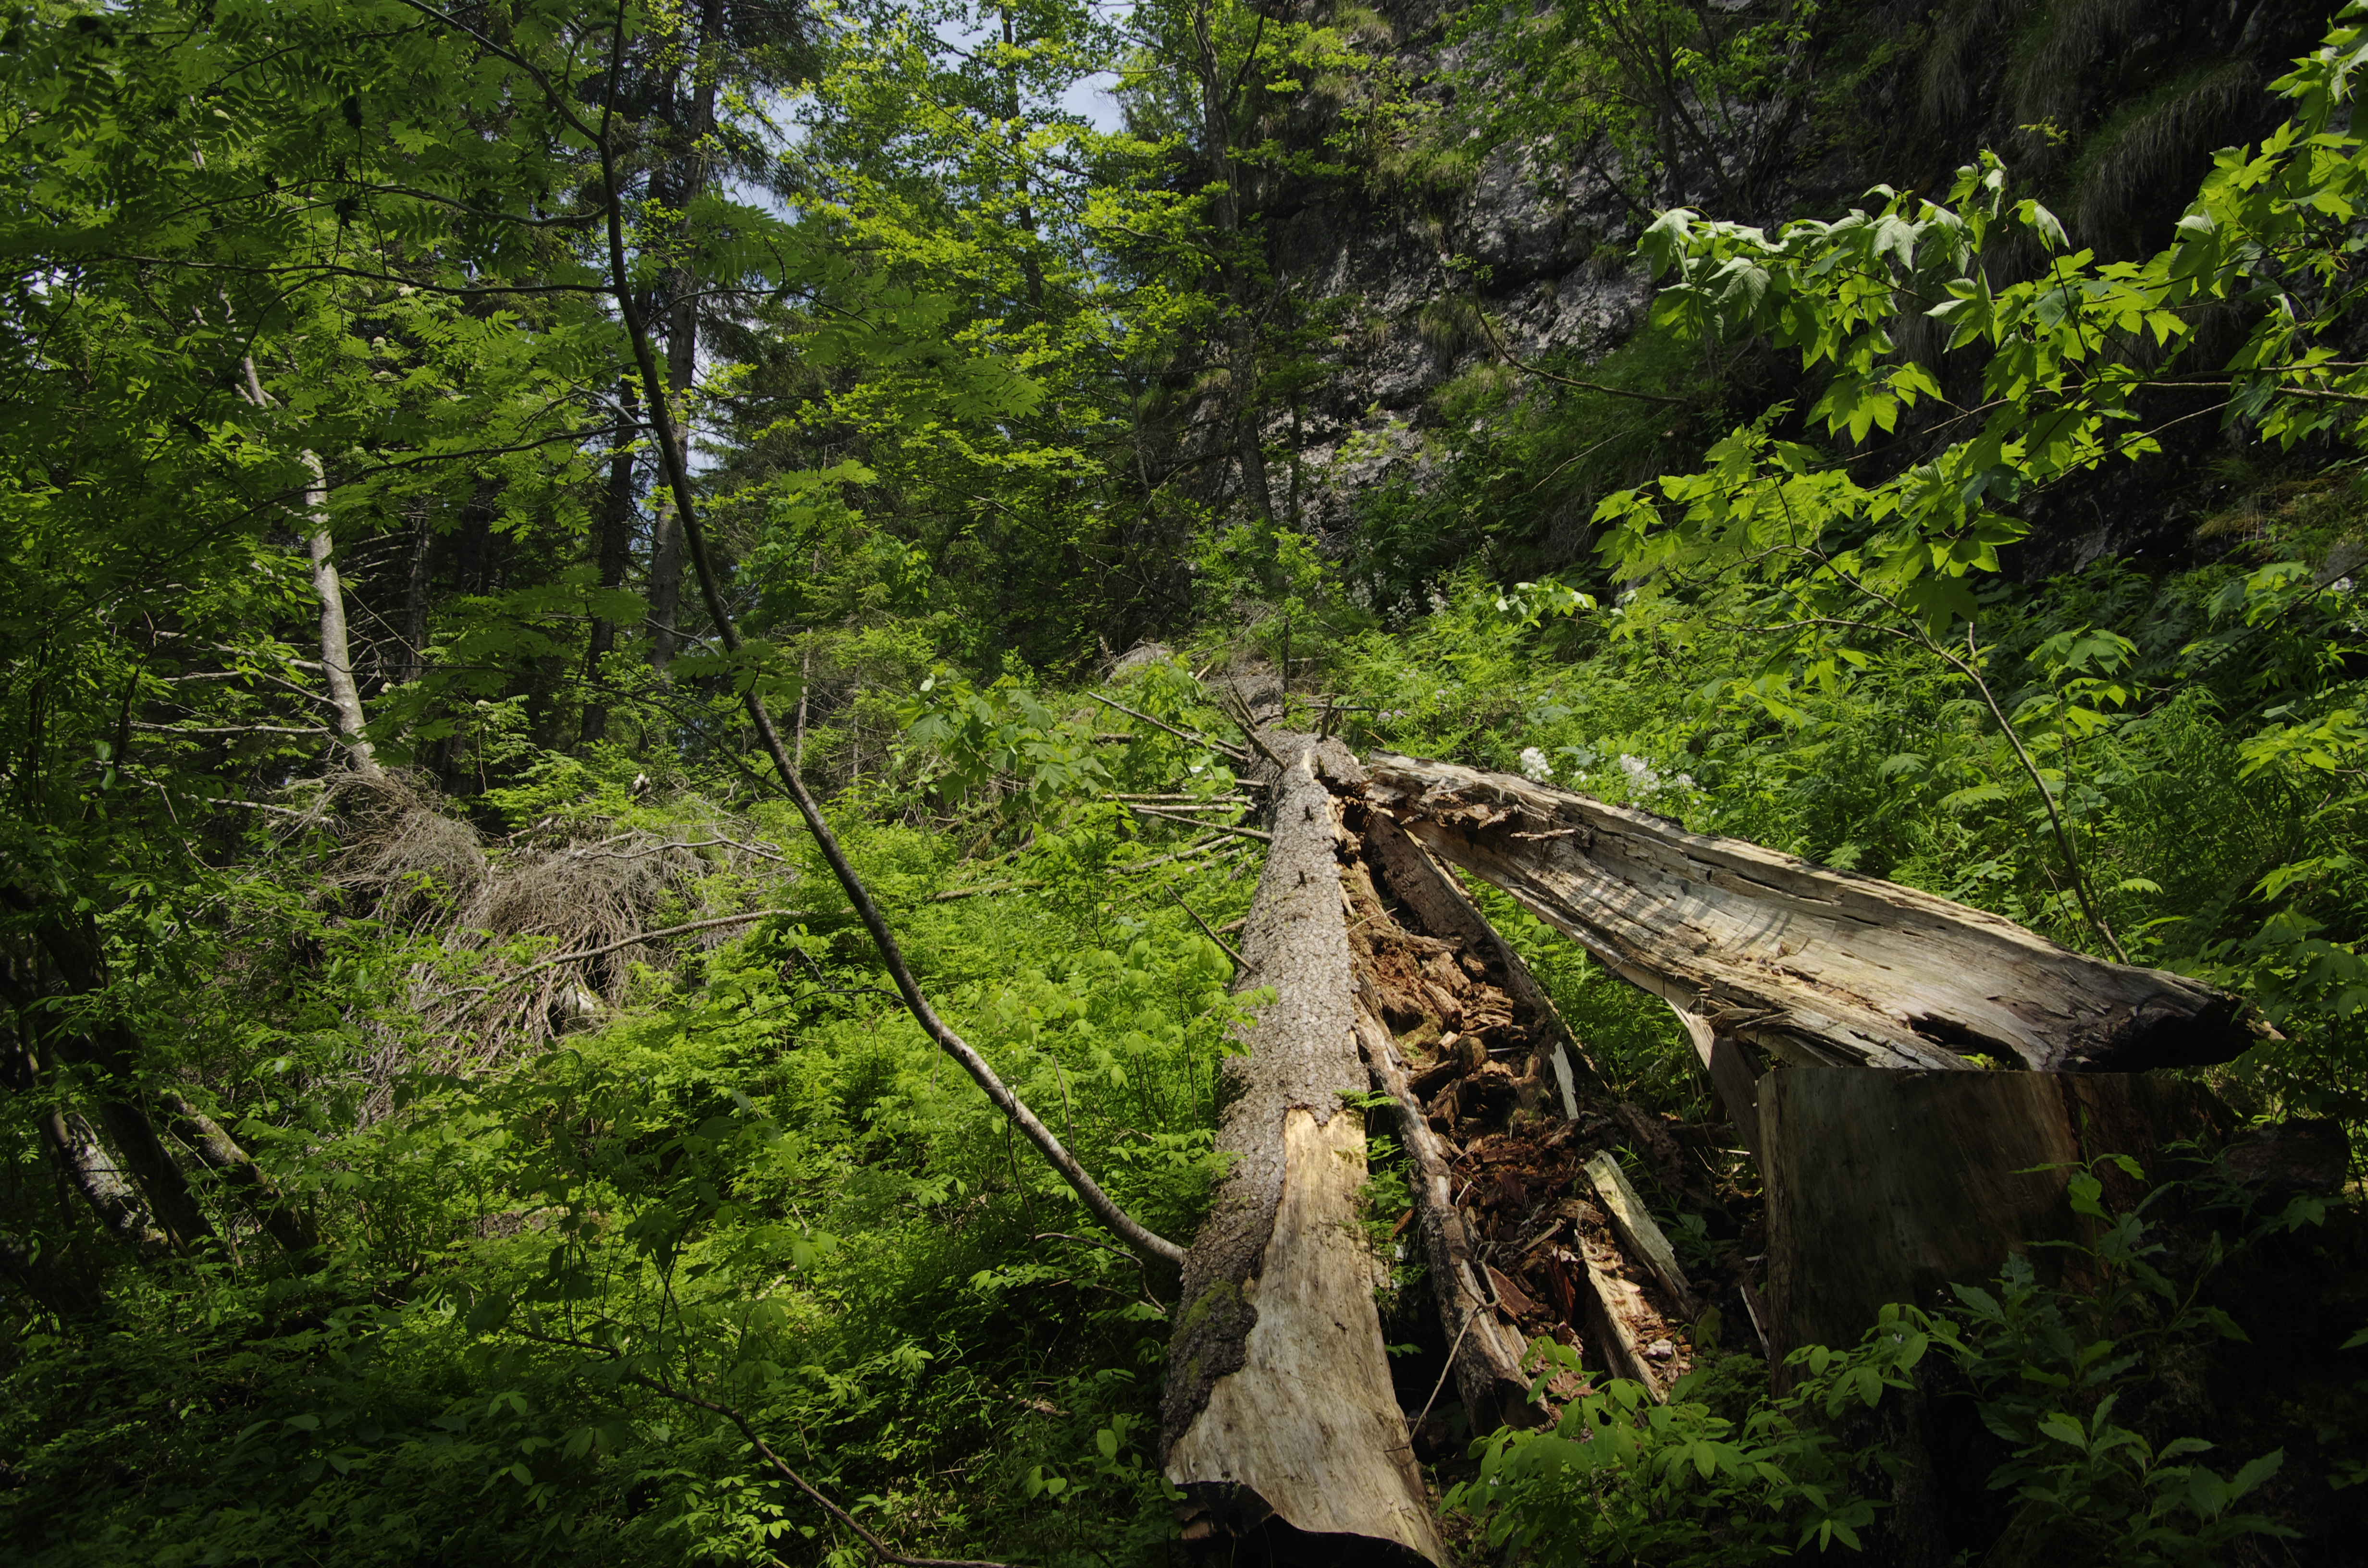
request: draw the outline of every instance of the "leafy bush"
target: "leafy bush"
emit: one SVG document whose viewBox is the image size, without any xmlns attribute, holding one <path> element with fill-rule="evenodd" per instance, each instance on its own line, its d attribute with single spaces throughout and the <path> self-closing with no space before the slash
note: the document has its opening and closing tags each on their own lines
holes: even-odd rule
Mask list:
<svg viewBox="0 0 2368 1568">
<path fill-rule="evenodd" d="M 1952 1375 L 1955 1395 L 2008 1450 L 1987 1480 L 2014 1506 L 2003 1527 L 2016 1561 L 2032 1552 L 2123 1568 L 2158 1568 L 2218 1562 L 2231 1542 L 2294 1533 L 2266 1515 L 2237 1508 L 2281 1470 L 2283 1449 L 2257 1456 L 2226 1475 L 2196 1460 L 2215 1446 L 2201 1437 L 2163 1435 L 2164 1421 L 2197 1414 L 2171 1408 L 2128 1426 L 2130 1406 L 2151 1403 L 2169 1368 L 2244 1331 L 2203 1296 L 2226 1258 L 2268 1237 L 2319 1222 L 2325 1205 L 2301 1198 L 2264 1222 L 2239 1208 L 2233 1252 L 2216 1230 L 2171 1272 L 2169 1243 L 2145 1216 L 2160 1200 L 2223 1187 L 2212 1175 L 2156 1188 L 2125 1211 L 2105 1208 L 2105 1184 L 2092 1169 L 2072 1171 L 2066 1201 L 2090 1227 L 2090 1240 L 2059 1244 L 2064 1284 L 2044 1285 L 2030 1256 L 2011 1256 L 1992 1287 L 1953 1286 L 1961 1305 L 1946 1313 L 1887 1305 L 1856 1348 L 1800 1347 L 1788 1356 L 1792 1390 L 1723 1413 L 1720 1361 L 1681 1378 L 1660 1404 L 1639 1384 L 1617 1379 L 1569 1404 L 1550 1431 L 1502 1430 L 1474 1445 L 1480 1474 L 1451 1490 L 1446 1505 L 1474 1513 L 1490 1546 L 1511 1546 L 1544 1564 L 1617 1561 L 1689 1568 L 1752 1563 L 1809 1548 L 1861 1551 L 1904 1460 L 1880 1448 L 1870 1415 L 1890 1393 L 1950 1386 L 1918 1369 L 1930 1356 Z M 1577 1352 L 1542 1338 L 1531 1349 L 1552 1373 L 1582 1370 Z M 2144 1174 L 2134 1160 L 2109 1156 L 2130 1176 Z"/>
</svg>

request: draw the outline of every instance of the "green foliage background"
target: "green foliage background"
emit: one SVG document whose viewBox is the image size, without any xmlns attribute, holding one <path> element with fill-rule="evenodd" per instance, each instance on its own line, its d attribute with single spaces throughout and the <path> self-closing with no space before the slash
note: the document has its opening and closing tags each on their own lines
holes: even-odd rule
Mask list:
<svg viewBox="0 0 2368 1568">
<path fill-rule="evenodd" d="M 1153 1449 L 1167 1304 L 904 1012 L 848 900 L 763 772 L 736 698 L 765 690 L 936 1004 L 1138 1220 L 1189 1240 L 1213 1183 L 1214 1074 L 1248 1006 L 1217 942 L 1254 892 L 1250 843 L 1173 820 L 1237 809 L 1225 722 L 1198 675 L 1259 661 L 1353 742 L 1527 773 L 1976 906 L 2242 991 L 2281 1032 L 2213 1080 L 2246 1113 L 2368 1119 L 2360 565 L 2368 557 L 2352 306 L 2364 162 L 2343 115 L 2365 44 L 2349 17 L 2276 89 L 2172 58 L 2098 88 L 2112 18 L 1964 6 L 1891 33 L 1873 15 L 1594 5 L 1461 14 L 1451 97 L 1410 70 L 1395 21 L 1349 6 L 1284 22 L 1249 5 L 705 7 L 224 0 L 206 10 L 40 1 L 8 12 L 0 86 L 5 576 L 1 576 L 0 1540 L 24 1562 L 862 1562 L 857 1538 L 753 1456 L 749 1434 L 898 1547 L 1058 1563 L 1163 1560 L 1174 1526 Z M 1450 201 L 1503 146 L 1563 170 L 1611 159 L 1637 222 L 1590 265 L 1654 271 L 1655 319 L 1599 363 L 1468 364 L 1423 409 L 1419 474 L 1355 496 L 1356 529 L 1331 546 L 1194 472 L 1207 430 L 1275 431 L 1330 375 L 1343 308 L 1282 276 L 1269 222 L 1296 201 L 1399 182 L 1412 205 Z M 1551 1556 L 1577 1486 L 1642 1561 L 1855 1541 L 1874 1450 L 1818 1423 L 1905 1375 L 1905 1337 L 1875 1339 L 1788 1403 L 1575 1404 L 1629 1468 L 1574 1483 L 1539 1440 L 1483 1449 L 1539 1494 L 1478 1526 Z M 2066 1540 L 2142 1517 L 2215 1551 L 2266 1470 L 2200 1471 L 2165 1433 L 2112 1421 L 2123 1369 L 2011 1418 Z M 1858 95 L 1912 79 L 1930 109 L 1903 159 L 1947 143 L 1969 52 L 1998 37 L 2015 63 L 1987 101 L 2036 136 L 1941 183 L 1776 228 L 1807 154 L 1866 136 Z M 1695 1118 L 1708 1111 L 1667 1013 L 1493 893 L 1482 896 L 1622 1095 Z M 660 624 L 665 513 L 640 413 L 660 395 L 684 417 L 742 654 L 722 656 L 700 611 Z M 2148 497 L 2147 483 L 2198 496 L 2180 556 L 2027 571 L 2057 506 Z M 2101 1309 L 2013 1282 L 1917 1334 L 1979 1378 L 2056 1362 L 2061 1323 Z M 271 1195 L 171 1143 L 185 1215 L 121 1140 L 185 1101 L 242 1145 Z M 368 733 L 324 722 L 313 537 L 341 567 Z M 643 386 L 623 344 L 600 222 L 616 196 L 630 294 L 681 333 L 685 381 Z M 2217 1331 L 2121 1231 L 2119 1267 L 2168 1340 Z M 1422 321 L 1440 347 L 1493 341 L 1475 271 L 1453 268 Z M 76 1146 L 136 1192 L 124 1223 L 65 1179 Z M 2158 233 L 2137 190 L 2175 166 L 2193 208 Z M 2347 1474 L 2368 1460 L 2346 1406 L 2314 1438 Z M 1107 75 L 1126 124 L 1099 130 L 1062 104 Z M 2039 61 L 2081 61 L 2087 97 L 2047 97 Z M 606 898 L 624 941 L 565 957 Z M 301 1217 L 318 1247 L 280 1247 L 268 1216 Z M 1731 1540 L 1695 1516 L 1759 1509 Z"/>
</svg>

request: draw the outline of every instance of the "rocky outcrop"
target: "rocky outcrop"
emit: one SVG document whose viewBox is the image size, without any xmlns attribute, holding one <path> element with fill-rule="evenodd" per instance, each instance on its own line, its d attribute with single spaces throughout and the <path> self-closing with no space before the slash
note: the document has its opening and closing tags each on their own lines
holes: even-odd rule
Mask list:
<svg viewBox="0 0 2368 1568">
<path fill-rule="evenodd" d="M 1738 167 L 1664 175 L 1652 200 L 1756 222 L 1845 209 L 1878 180 L 1934 188 L 1979 147 L 1997 147 L 2089 244 L 2134 255 L 2157 243 L 2217 144 L 2257 135 L 2280 117 L 2260 85 L 2324 28 L 2324 12 L 2294 0 L 2163 14 L 2135 6 L 2055 7 L 2004 0 L 1982 6 L 1827 7 L 1818 19 L 1818 100 L 1813 111 L 1786 116 L 1761 151 L 1733 150 Z M 1484 309 L 1516 358 L 1590 364 L 1631 340 L 1645 322 L 1653 288 L 1632 256 L 1645 210 L 1613 186 L 1614 154 L 1596 168 L 1552 168 L 1518 145 L 1491 152 L 1466 182 L 1448 187 L 1380 174 L 1275 180 L 1245 192 L 1277 297 L 1264 324 L 1295 324 L 1311 337 L 1315 373 L 1287 392 L 1262 392 L 1261 426 L 1277 517 L 1310 534 L 1333 556 L 1354 555 L 1372 497 L 1403 483 L 1423 490 L 1437 477 L 1447 418 L 1440 390 L 1497 358 L 1474 313 Z M 2190 549 L 2198 506 L 2187 462 L 2168 462 L 2143 475 L 2116 472 L 2049 499 L 2019 569 L 2027 575 L 2070 569 L 2104 555 L 2168 554 Z M 1222 378 L 1177 406 L 1148 467 L 1222 517 L 1242 518 L 1240 462 L 1225 449 Z M 1459 57 L 1442 0 L 1392 0 L 1361 40 L 1437 102 Z M 1547 562 L 1577 559 L 1589 541 L 1583 506 L 1574 517 L 1533 519 Z M 1729 403 L 1756 404 L 1793 395 L 1784 364 L 1770 361 L 1767 385 L 1730 385 Z M 1312 150 L 1338 122 L 1311 109 L 1296 116 L 1285 139 Z M 1673 432 L 1680 444 L 1725 426 L 1722 417 Z M 1722 14 L 1750 13 L 1770 0 L 1722 0 Z M 1735 211 L 1735 191 L 1748 186 L 1761 211 Z M 2027 127 L 2044 119 L 2066 133 L 2053 142 Z M 2043 53 L 2062 68 L 2051 76 L 2030 63 Z"/>
</svg>

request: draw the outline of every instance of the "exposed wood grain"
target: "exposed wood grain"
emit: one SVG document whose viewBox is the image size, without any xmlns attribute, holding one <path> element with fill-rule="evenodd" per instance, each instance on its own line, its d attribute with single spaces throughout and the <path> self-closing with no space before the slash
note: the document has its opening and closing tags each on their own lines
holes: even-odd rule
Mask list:
<svg viewBox="0 0 2368 1568">
<path fill-rule="evenodd" d="M 1584 1268 L 1578 1285 L 1587 1335 L 1611 1376 L 1632 1380 L 1645 1386 L 1657 1403 L 1666 1396 L 1666 1381 L 1646 1356 L 1635 1324 L 1652 1316 L 1638 1287 L 1625 1279 L 1583 1248 L 1575 1256 Z"/>
<path fill-rule="evenodd" d="M 1975 1052 L 2050 1072 L 2110 1071 L 2226 1062 L 2252 1043 L 2259 1032 L 2237 997 L 2179 975 L 2107 962 L 2062 949 L 2001 917 L 1895 884 L 1826 869 L 1739 840 L 1692 834 L 1662 818 L 1508 775 L 1376 753 L 1368 794 L 1439 858 L 1500 886 L 1621 976 L 1701 1017 L 1709 1026 L 1799 1064 L 1954 1070 Z"/>
<path fill-rule="evenodd" d="M 1631 1256 L 1645 1265 L 1688 1321 L 1698 1313 L 1692 1290 L 1668 1239 L 1610 1152 L 1598 1152 L 1587 1160 L 1584 1166 L 1617 1236 Z"/>
<path fill-rule="evenodd" d="M 1365 1174 L 1363 1118 L 1341 1097 L 1365 1092 L 1338 859 L 1339 812 L 1326 778 L 1357 782 L 1356 763 L 1338 743 L 1267 731 L 1260 750 L 1283 759 L 1272 780 L 1272 844 L 1242 943 L 1256 981 L 1277 993 L 1247 1034 L 1247 1053 L 1225 1061 L 1216 1147 L 1231 1163 L 1209 1214 L 1184 1261 L 1182 1296 L 1163 1396 L 1163 1456 L 1167 1479 L 1184 1490 L 1187 1539 L 1251 1536 L 1274 1520 L 1292 1530 L 1336 1539 L 1327 1551 L 1409 1552 L 1445 1562 L 1394 1389 L 1373 1297 L 1374 1266 L 1357 1221 L 1357 1194 Z"/>
<path fill-rule="evenodd" d="M 1247 1335 L 1243 1367 L 1213 1384 L 1201 1415 L 1167 1452 L 1167 1474 L 1186 1489 L 1219 1493 L 1210 1512 L 1247 1525 L 1245 1492 L 1294 1528 L 1312 1535 L 1362 1537 L 1404 1547 L 1440 1564 L 1447 1560 L 1431 1518 L 1404 1420 L 1389 1383 L 1384 1344 L 1372 1300 L 1374 1267 L 1352 1221 L 1365 1166 L 1361 1119 L 1343 1109 L 1321 1124 L 1307 1109 L 1293 1108 L 1284 1118 L 1284 1186 L 1259 1274 L 1243 1289 L 1257 1315 Z"/>
</svg>

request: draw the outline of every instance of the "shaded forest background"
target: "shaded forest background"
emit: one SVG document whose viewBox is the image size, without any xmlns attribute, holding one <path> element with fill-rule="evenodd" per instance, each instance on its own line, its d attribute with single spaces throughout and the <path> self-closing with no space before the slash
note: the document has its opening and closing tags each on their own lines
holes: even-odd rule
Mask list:
<svg viewBox="0 0 2368 1568">
<path fill-rule="evenodd" d="M 2057 940 L 2237 989 L 2277 1032 L 2213 1083 L 2244 1114 L 2368 1120 L 2362 507 L 2350 34 L 2326 6 L 1833 3 L 944 5 L 432 6 L 417 0 L 15 6 L 0 40 L 6 556 L 0 596 L 1 1534 L 25 1562 L 865 1562 L 858 1537 L 752 1458 L 740 1416 L 828 1495 L 902 1549 L 1051 1562 L 1164 1561 L 1175 1526 L 1152 1449 L 1168 1305 L 905 1013 L 859 913 L 768 771 L 742 699 L 759 692 L 938 1005 L 1135 1218 L 1188 1239 L 1208 1198 L 1217 1070 L 1245 1009 L 1222 938 L 1249 905 L 1258 861 L 1211 678 L 1270 669 L 1308 722 L 1376 747 L 1520 772 L 1999 912 Z M 2337 1562 L 2368 1443 L 2353 1333 L 2368 1317 L 2349 1203 L 2229 1223 L 2305 1283 L 2240 1328 L 2301 1348 L 2277 1375 L 2240 1362 L 2129 1401 L 2150 1444 L 2211 1429 L 2298 1545 Z M 1485 893 L 1609 1081 L 1682 1127 L 1711 1119 L 1668 1011 Z M 2096 1561 L 2273 1550 L 2196 1504 L 2180 1547 L 2121 1528 L 2169 1494 L 2145 1471 L 2091 1481 Z M 1664 1499 L 1642 1561 L 1759 1561 Z M 1814 544 L 1735 502 L 1834 474 Z M 1931 307 L 1973 274 L 2028 312 L 1981 338 Z M 2313 135 L 2272 217 L 2242 173 L 2288 122 Z M 1412 1379 L 1441 1355 L 1403 1267 L 1383 1295 Z M 1702 1406 L 1746 1420 L 1766 1370 L 1723 1358 Z M 1930 472 L 1959 510 L 1908 538 L 1888 523 Z M 1919 200 L 1996 221 L 1953 256 Z M 2200 1307 L 2146 1322 L 2183 1346 L 2222 1335 Z M 1765 240 L 1793 219 L 1843 225 L 1770 261 Z M 1960 485 L 1973 416 L 2013 414 Z M 1753 1244 L 1670 1215 L 1703 1258 Z M 2120 325 L 2118 290 L 2181 289 Z M 1114 127 L 1063 107 L 1113 83 Z M 1530 1533 L 1543 1561 L 1604 1551 Z"/>
</svg>

